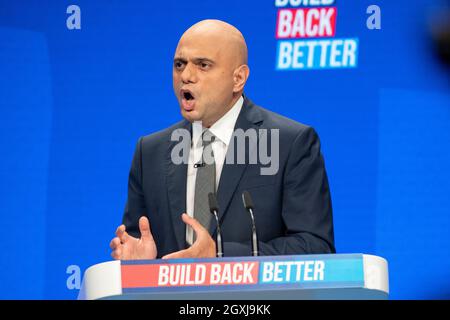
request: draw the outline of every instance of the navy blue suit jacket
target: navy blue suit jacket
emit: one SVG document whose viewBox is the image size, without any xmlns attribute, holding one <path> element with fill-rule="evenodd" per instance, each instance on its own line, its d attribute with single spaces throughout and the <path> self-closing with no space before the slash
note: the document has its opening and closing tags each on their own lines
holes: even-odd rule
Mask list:
<svg viewBox="0 0 450 320">
<path fill-rule="evenodd" d="M 273 175 L 260 175 L 260 168 L 268 166 L 259 164 L 224 164 L 217 192 L 225 256 L 240 256 L 251 255 L 251 220 L 242 203 L 242 192 L 248 190 L 253 199 L 255 218 L 259 240 L 260 255 L 314 254 L 335 252 L 331 201 L 328 182 L 318 136 L 312 128 L 269 111 L 252 103 L 249 99 L 245 98 L 243 106 L 234 129 L 279 129 L 279 171 Z M 139 139 L 134 155 L 129 176 L 128 197 L 123 219 L 128 232 L 133 236 L 140 237 L 138 221 L 143 214 L 149 218 L 151 230 L 158 249 L 158 257 L 186 248 L 186 226 L 181 219 L 181 214 L 186 212 L 187 164 L 175 165 L 171 159 L 171 152 L 178 141 L 171 141 L 172 132 L 180 127 L 191 131 L 191 124 L 184 120 L 168 128 Z M 213 222 L 209 232 L 214 235 L 216 227 Z M 249 152 L 257 152 L 246 147 L 247 157 Z"/>
</svg>

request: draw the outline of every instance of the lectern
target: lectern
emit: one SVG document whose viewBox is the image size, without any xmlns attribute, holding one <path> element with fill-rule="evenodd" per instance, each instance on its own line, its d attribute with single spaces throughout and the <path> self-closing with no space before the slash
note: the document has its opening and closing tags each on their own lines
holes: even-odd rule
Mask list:
<svg viewBox="0 0 450 320">
<path fill-rule="evenodd" d="M 94 265 L 86 270 L 78 299 L 138 299 L 161 300 L 273 300 L 312 299 L 387 299 L 389 291 L 388 284 L 388 266 L 386 260 L 377 256 L 362 254 L 327 254 L 323 255 L 303 255 L 190 259 L 112 261 Z"/>
</svg>

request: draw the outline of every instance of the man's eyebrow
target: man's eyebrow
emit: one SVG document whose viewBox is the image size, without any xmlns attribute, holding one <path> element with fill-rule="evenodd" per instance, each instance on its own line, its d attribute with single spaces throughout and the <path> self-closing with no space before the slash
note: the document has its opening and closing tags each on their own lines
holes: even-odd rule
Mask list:
<svg viewBox="0 0 450 320">
<path fill-rule="evenodd" d="M 180 62 L 185 63 L 188 61 L 185 59 L 180 57 L 176 57 L 175 59 L 174 57 L 174 62 Z"/>
<path fill-rule="evenodd" d="M 208 62 L 212 64 L 214 64 L 214 61 L 208 58 L 204 57 L 197 57 L 199 58 L 195 58 L 193 59 L 194 63 L 199 63 Z"/>
<path fill-rule="evenodd" d="M 205 57 L 197 57 L 192 59 L 193 63 L 196 64 L 207 62 L 212 64 L 216 63 L 213 60 Z M 174 59 L 174 63 L 178 62 L 187 63 L 188 61 L 187 59 L 180 57 L 175 57 Z"/>
</svg>

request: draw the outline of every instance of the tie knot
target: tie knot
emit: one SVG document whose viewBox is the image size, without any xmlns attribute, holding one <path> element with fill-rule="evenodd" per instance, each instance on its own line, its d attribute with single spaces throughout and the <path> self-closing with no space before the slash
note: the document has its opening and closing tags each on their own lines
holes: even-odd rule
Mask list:
<svg viewBox="0 0 450 320">
<path fill-rule="evenodd" d="M 202 136 L 202 140 L 204 148 L 205 147 L 209 145 L 210 143 L 214 142 L 215 138 L 215 135 L 208 129 L 207 129 L 203 132 Z"/>
</svg>

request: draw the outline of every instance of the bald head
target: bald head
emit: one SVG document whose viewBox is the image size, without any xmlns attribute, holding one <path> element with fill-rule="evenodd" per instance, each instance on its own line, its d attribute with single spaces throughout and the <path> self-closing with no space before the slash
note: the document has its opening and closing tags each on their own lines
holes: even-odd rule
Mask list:
<svg viewBox="0 0 450 320">
<path fill-rule="evenodd" d="M 193 39 L 197 40 L 202 39 L 206 42 L 207 41 L 221 49 L 222 53 L 228 53 L 230 58 L 234 60 L 234 65 L 238 66 L 244 64 L 248 64 L 248 49 L 243 35 L 237 28 L 230 24 L 220 20 L 209 19 L 207 20 L 203 20 L 195 24 L 185 31 L 180 40 L 180 42 Z"/>
<path fill-rule="evenodd" d="M 203 20 L 190 27 L 181 37 L 175 52 L 173 70 L 173 85 L 175 94 L 180 104 L 182 115 L 189 121 L 202 121 L 204 126 L 210 126 L 223 116 L 242 96 L 243 90 L 249 75 L 249 69 L 247 65 L 247 47 L 242 33 L 233 26 L 225 22 L 217 20 Z"/>
</svg>

